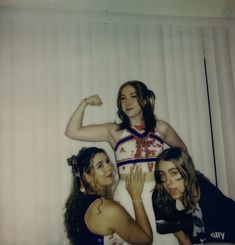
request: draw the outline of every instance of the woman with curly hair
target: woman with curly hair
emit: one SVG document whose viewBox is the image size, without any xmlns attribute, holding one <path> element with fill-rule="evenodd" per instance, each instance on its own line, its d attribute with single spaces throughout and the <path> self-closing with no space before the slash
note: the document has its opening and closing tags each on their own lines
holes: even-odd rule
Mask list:
<svg viewBox="0 0 235 245">
<path fill-rule="evenodd" d="M 113 173 L 113 165 L 104 150 L 96 147 L 90 147 L 81 149 L 77 156 L 73 156 L 68 159 L 68 164 L 72 167 L 73 177 L 73 184 L 71 192 L 65 205 L 64 221 L 68 239 L 74 245 L 85 245 L 122 244 L 124 240 L 132 244 L 150 244 L 152 240 L 152 232 L 142 201 L 142 195 L 144 179 L 145 177 L 139 167 L 132 169 L 126 180 L 126 188 L 132 199 L 133 205 L 135 212 L 136 222 L 123 207 L 111 199 L 112 195 L 112 190 L 115 180 Z"/>
<path fill-rule="evenodd" d="M 158 154 L 162 152 L 164 143 L 173 146 L 177 146 L 186 149 L 185 145 L 173 128 L 166 122 L 162 120 L 157 120 L 154 114 L 155 99 L 155 95 L 153 91 L 148 88 L 143 82 L 133 80 L 126 82 L 120 87 L 117 98 L 117 113 L 121 121 L 120 123 L 112 122 L 101 124 L 87 125 L 83 126 L 83 119 L 85 110 L 87 106 L 101 106 L 102 101 L 98 95 L 94 95 L 82 100 L 80 104 L 69 120 L 65 133 L 69 137 L 77 140 L 86 141 L 104 141 L 108 142 L 114 151 L 119 175 L 119 180 L 114 193 L 114 199 L 121 203 L 134 218 L 134 211 L 130 197 L 125 187 L 125 178 L 130 173 L 131 165 L 140 164 L 143 171 L 146 175 L 143 193 L 143 199 L 146 210 L 152 229 L 155 227 L 154 213 L 151 203 L 151 194 L 155 184 L 154 177 L 154 170 L 155 164 Z M 165 245 L 174 244 L 174 237 L 170 235 L 166 236 L 160 236 L 155 233 L 153 239 L 153 244 L 158 244 Z"/>
<path fill-rule="evenodd" d="M 155 213 L 157 230 L 160 234 L 174 233 L 180 244 L 185 245 L 191 244 L 214 243 L 235 243 L 234 223 L 235 221 L 235 201 L 227 197 L 202 174 L 198 171 L 195 171 L 193 161 L 187 152 L 180 148 L 175 147 L 167 149 L 160 154 L 156 164 L 155 173 L 156 185 L 152 197 L 152 201 Z"/>
</svg>

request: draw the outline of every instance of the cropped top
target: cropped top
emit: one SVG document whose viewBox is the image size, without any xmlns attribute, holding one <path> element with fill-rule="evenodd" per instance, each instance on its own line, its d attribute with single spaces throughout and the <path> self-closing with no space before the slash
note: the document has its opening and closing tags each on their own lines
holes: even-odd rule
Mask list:
<svg viewBox="0 0 235 245">
<path fill-rule="evenodd" d="M 138 131 L 135 127 L 131 127 L 123 130 L 122 136 L 117 143 L 115 147 L 115 151 L 116 163 L 120 174 L 128 174 L 130 171 L 130 167 L 134 164 L 141 164 L 143 172 L 154 172 L 155 162 L 158 155 L 162 152 L 163 148 L 164 141 L 160 134 L 156 130 L 154 133 L 144 130 Z"/>
</svg>

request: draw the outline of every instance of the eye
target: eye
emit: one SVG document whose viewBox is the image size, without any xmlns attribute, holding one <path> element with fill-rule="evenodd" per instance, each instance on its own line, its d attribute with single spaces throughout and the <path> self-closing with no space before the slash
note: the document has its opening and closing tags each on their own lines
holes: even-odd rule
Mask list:
<svg viewBox="0 0 235 245">
<path fill-rule="evenodd" d="M 126 98 L 122 96 L 120 99 L 122 101 L 126 99 Z"/>
<path fill-rule="evenodd" d="M 99 169 L 103 167 L 103 163 L 98 163 L 100 164 L 97 164 L 96 168 L 97 166 L 97 169 Z"/>
<path fill-rule="evenodd" d="M 171 175 L 174 176 L 175 176 L 180 173 L 176 170 L 173 171 L 171 171 Z"/>
<path fill-rule="evenodd" d="M 174 180 L 178 180 L 182 179 L 182 176 L 178 170 L 172 170 L 170 173 L 171 177 L 175 178 L 174 179 Z"/>
</svg>

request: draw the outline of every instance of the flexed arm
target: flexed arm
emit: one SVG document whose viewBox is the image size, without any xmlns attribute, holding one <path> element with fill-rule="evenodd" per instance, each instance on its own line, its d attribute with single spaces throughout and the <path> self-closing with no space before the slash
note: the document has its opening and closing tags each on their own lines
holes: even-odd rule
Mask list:
<svg viewBox="0 0 235 245">
<path fill-rule="evenodd" d="M 83 126 L 83 122 L 84 114 L 85 110 L 88 105 L 93 106 L 99 106 L 103 103 L 102 102 L 101 98 L 97 95 L 92 95 L 81 101 L 81 102 L 70 118 L 67 125 L 65 133 L 66 136 L 73 139 L 84 141 L 106 141 L 110 142 L 110 130 L 111 124 L 109 123 L 97 125 L 91 125 Z"/>
</svg>

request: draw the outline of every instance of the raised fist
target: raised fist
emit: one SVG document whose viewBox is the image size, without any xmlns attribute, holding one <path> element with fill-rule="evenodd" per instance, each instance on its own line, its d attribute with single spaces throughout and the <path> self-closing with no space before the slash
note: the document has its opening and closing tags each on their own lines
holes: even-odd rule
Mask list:
<svg viewBox="0 0 235 245">
<path fill-rule="evenodd" d="M 100 95 L 93 95 L 91 96 L 90 96 L 86 98 L 85 99 L 85 103 L 88 105 L 96 106 L 100 106 L 102 103 L 102 101 L 100 97 L 98 96 Z"/>
</svg>

